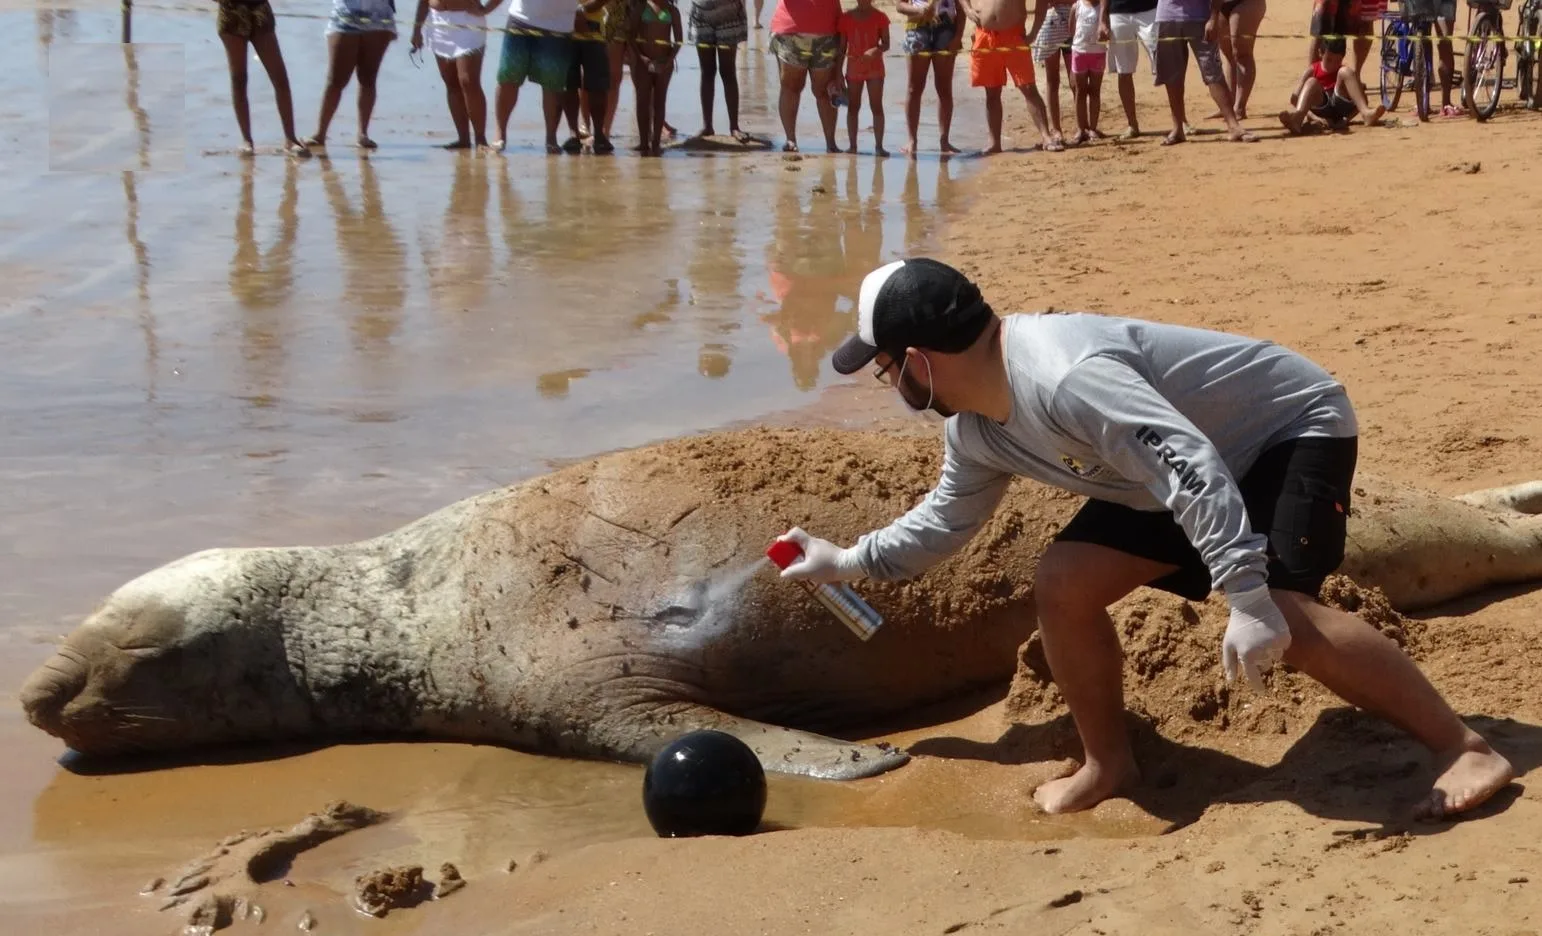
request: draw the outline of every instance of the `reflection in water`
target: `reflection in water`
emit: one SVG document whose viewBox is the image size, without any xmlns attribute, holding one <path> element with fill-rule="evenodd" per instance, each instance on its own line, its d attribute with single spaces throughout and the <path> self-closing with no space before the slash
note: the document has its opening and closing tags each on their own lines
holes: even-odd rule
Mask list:
<svg viewBox="0 0 1542 936">
<path fill-rule="evenodd" d="M 468 152 L 457 154 L 448 203 L 444 211 L 438 247 L 423 242 L 421 249 L 432 304 L 438 310 L 463 312 L 485 306 L 492 264 L 487 215 L 490 192 L 488 173 L 489 160 Z"/>
<path fill-rule="evenodd" d="M 743 173 L 728 160 L 710 158 L 700 176 L 702 207 L 697 223 L 694 247 L 686 269 L 690 284 L 690 301 L 694 307 L 694 318 L 701 341 L 697 357 L 698 374 L 717 380 L 728 375 L 732 363 L 733 345 L 729 337 L 740 329 L 736 314 L 742 303 L 741 285 L 744 257 L 739 221 L 741 211 L 747 209 L 742 199 Z"/>
<path fill-rule="evenodd" d="M 773 236 L 768 244 L 767 273 L 779 310 L 761 317 L 770 326 L 772 339 L 789 360 L 795 385 L 806 392 L 818 385 L 822 362 L 854 328 L 849 302 L 864 271 L 850 266 L 846 256 L 846 239 L 836 193 L 835 162 L 822 159 L 816 179 L 811 182 L 809 172 L 783 173 L 774 207 Z"/>
<path fill-rule="evenodd" d="M 330 164 L 323 169 L 322 179 L 334 220 L 336 242 L 343 274 L 343 302 L 351 309 L 350 326 L 355 350 L 373 361 L 384 356 L 401 325 L 406 296 L 406 249 L 384 209 L 378 178 L 369 158 L 358 160 L 362 208 L 356 212 L 344 188 L 340 175 Z"/>
<path fill-rule="evenodd" d="M 279 232 L 272 246 L 266 250 L 259 247 L 254 232 L 255 161 L 246 161 L 242 171 L 241 193 L 235 223 L 236 250 L 230 265 L 229 284 L 231 292 L 244 309 L 241 316 L 240 345 L 244 379 L 240 395 L 253 408 L 259 410 L 273 406 L 285 387 L 283 366 L 294 323 L 290 321 L 294 247 L 298 232 L 296 160 L 285 160 L 281 201 L 277 209 Z"/>
<path fill-rule="evenodd" d="M 156 399 L 159 350 L 154 314 L 150 305 L 149 282 L 150 266 L 148 248 L 139 235 L 139 204 L 136 173 L 131 170 L 125 170 L 120 174 L 125 197 L 125 237 L 135 257 L 138 310 L 137 316 L 146 347 L 146 385 L 147 401 L 153 403 Z M 151 144 L 151 126 L 149 116 L 139 102 L 140 76 L 136 48 L 126 43 L 121 46 L 126 66 L 125 99 L 126 107 L 134 115 L 137 133 L 139 166 L 148 170 Z"/>
</svg>

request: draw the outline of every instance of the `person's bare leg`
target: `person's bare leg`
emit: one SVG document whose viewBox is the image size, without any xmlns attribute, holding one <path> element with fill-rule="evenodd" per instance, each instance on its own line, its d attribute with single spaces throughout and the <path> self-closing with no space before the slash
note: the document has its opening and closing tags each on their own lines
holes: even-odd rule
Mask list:
<svg viewBox="0 0 1542 936">
<path fill-rule="evenodd" d="M 1040 637 L 1053 679 L 1069 709 L 1083 744 L 1084 762 L 1071 776 L 1049 781 L 1034 790 L 1034 799 L 1049 814 L 1087 810 L 1140 778 L 1125 726 L 1122 687 L 1122 653 L 1115 627 L 1105 608 L 1136 588 L 1174 570 L 1174 566 L 1139 558 L 1103 546 L 1072 542 L 1053 543 L 1041 558 L 1034 586 Z"/>
<path fill-rule="evenodd" d="M 1313 678 L 1349 703 L 1381 717 L 1408 732 L 1430 749 L 1442 770 L 1427 798 L 1414 809 L 1418 818 L 1440 818 L 1479 806 L 1514 778 L 1514 767 L 1457 716 L 1416 665 L 1391 641 L 1357 616 L 1326 607 L 1304 594 L 1275 589 L 1271 592 L 1291 628 L 1292 640 L 1283 661 Z"/>
<path fill-rule="evenodd" d="M 1167 144 L 1185 143 L 1186 137 L 1185 132 L 1186 118 L 1184 94 L 1184 78 L 1180 75 L 1176 80 L 1168 82 L 1165 86 L 1168 98 L 1173 124 L 1173 129 L 1163 141 Z"/>
<path fill-rule="evenodd" d="M 1370 56 L 1373 41 L 1370 36 L 1355 37 L 1353 42 L 1354 70 L 1357 78 L 1364 84 L 1363 69 Z"/>
<path fill-rule="evenodd" d="M 1089 142 L 1091 138 L 1087 121 L 1087 107 L 1088 107 L 1086 74 L 1079 74 L 1073 73 L 1071 77 L 1076 126 L 1077 128 L 1076 143 L 1081 144 Z"/>
<path fill-rule="evenodd" d="M 1046 81 L 1045 102 L 1050 139 L 1063 142 L 1063 135 L 1059 88 L 1060 84 L 1060 62 L 1058 52 L 1042 63 Z"/>
<path fill-rule="evenodd" d="M 318 119 L 318 128 L 315 134 L 304 142 L 311 146 L 324 146 L 331 122 L 340 103 L 341 97 L 356 67 L 359 47 L 359 36 L 355 34 L 335 34 L 328 35 L 329 55 L 329 66 L 326 86 L 323 92 Z"/>
<path fill-rule="evenodd" d="M 932 68 L 933 82 L 938 101 L 939 149 L 943 154 L 956 154 L 962 151 L 952 143 L 950 138 L 954 107 L 953 83 L 957 56 L 938 56 L 932 60 Z"/>
<path fill-rule="evenodd" d="M 1449 38 L 1452 34 L 1454 24 L 1440 19 L 1435 26 L 1440 38 L 1438 45 L 1439 66 L 1438 71 L 1440 77 L 1442 94 L 1442 110 L 1452 106 L 1451 93 L 1455 70 L 1453 46 Z"/>
<path fill-rule="evenodd" d="M 452 143 L 444 145 L 444 149 L 466 149 L 472 145 L 466 103 L 456 60 L 436 58 L 436 62 L 446 90 L 447 104 L 458 136 Z"/>
<path fill-rule="evenodd" d="M 604 117 L 611 105 L 608 83 L 606 87 L 596 90 L 587 90 L 585 95 L 586 101 L 583 112 L 589 128 L 592 151 L 599 154 L 607 154 L 614 151 L 604 124 Z M 583 77 L 586 82 L 589 76 L 586 71 Z"/>
<path fill-rule="evenodd" d="M 816 109 L 824 135 L 828 153 L 839 153 L 840 149 L 836 139 L 837 115 L 838 110 L 829 99 L 829 86 L 834 77 L 833 66 L 810 71 L 811 91 L 815 101 Z"/>
<path fill-rule="evenodd" d="M 1234 114 L 1239 121 L 1247 119 L 1247 108 L 1257 75 L 1255 51 L 1256 38 L 1266 13 L 1266 0 L 1244 0 L 1229 18 L 1229 39 L 1234 55 L 1232 86 Z"/>
<path fill-rule="evenodd" d="M 730 134 L 736 139 L 742 139 L 743 133 L 739 121 L 740 92 L 737 75 L 737 47 L 718 48 L 718 73 L 722 82 L 725 105 L 729 121 Z"/>
<path fill-rule="evenodd" d="M 626 48 L 622 42 L 612 42 L 607 45 L 610 70 L 610 89 L 606 104 L 604 119 L 604 134 L 607 139 L 612 136 L 614 118 L 620 96 Z"/>
<path fill-rule="evenodd" d="M 907 90 L 905 105 L 905 112 L 907 131 L 907 142 L 902 150 L 903 154 L 913 159 L 916 157 L 918 148 L 918 132 L 921 104 L 924 93 L 930 61 L 928 57 L 913 55 L 908 59 Z"/>
<path fill-rule="evenodd" d="M 888 152 L 884 146 L 885 124 L 885 116 L 883 108 L 883 90 L 885 81 L 883 77 L 867 79 L 866 85 L 873 126 L 875 144 L 874 155 L 878 157 L 888 157 Z"/>
<path fill-rule="evenodd" d="M 702 47 L 697 50 L 701 74 L 699 91 L 703 120 L 700 135 L 704 137 L 714 135 L 713 123 L 715 103 L 715 87 L 717 80 L 717 68 L 718 60 L 715 49 Z"/>
<path fill-rule="evenodd" d="M 634 63 L 631 72 L 634 89 L 634 105 L 636 113 L 636 119 L 640 141 L 636 150 L 646 155 L 651 149 L 651 129 L 654 123 L 652 111 L 652 74 L 645 65 Z"/>
<path fill-rule="evenodd" d="M 394 34 L 381 31 L 365 33 L 361 40 L 357 68 L 359 88 L 358 93 L 358 105 L 359 125 L 357 142 L 360 147 L 366 149 L 375 149 L 377 145 L 369 136 L 369 126 L 377 96 L 377 79 L 380 67 L 389 46 L 394 39 Z"/>
<path fill-rule="evenodd" d="M 672 62 L 655 75 L 652 89 L 654 122 L 652 152 L 654 156 L 662 155 L 661 142 L 666 123 L 664 117 L 668 88 L 672 77 L 673 67 Z"/>
<path fill-rule="evenodd" d="M 517 103 L 520 88 L 520 84 L 499 82 L 495 92 L 496 138 L 491 142 L 494 147 L 501 150 L 506 146 L 507 125 Z"/>
<path fill-rule="evenodd" d="M 1002 152 L 1002 142 L 1001 138 L 1003 119 L 1002 87 L 988 87 L 984 89 L 989 146 L 983 151 L 987 154 L 994 154 Z"/>
<path fill-rule="evenodd" d="M 1230 93 L 1235 93 L 1237 71 L 1235 57 L 1235 50 L 1229 25 L 1229 21 L 1235 17 L 1222 16 L 1222 27 L 1218 32 L 1216 43 L 1221 54 L 1222 58 L 1223 79 L 1226 83 Z M 1207 119 L 1218 119 L 1222 118 L 1222 113 L 1218 110 L 1209 115 Z"/>
<path fill-rule="evenodd" d="M 796 132 L 798 111 L 802 92 L 807 80 L 808 70 L 797 66 L 792 66 L 779 61 L 780 73 L 780 88 L 778 106 L 780 119 L 784 130 L 785 142 L 783 148 L 783 152 L 797 152 L 798 148 Z"/>
<path fill-rule="evenodd" d="M 848 83 L 847 133 L 849 146 L 847 152 L 853 154 L 858 152 L 857 141 L 859 126 L 860 108 L 863 96 L 864 82 L 858 81 Z"/>
<path fill-rule="evenodd" d="M 557 142 L 557 135 L 562 118 L 563 105 L 565 101 L 566 91 L 553 91 L 542 87 L 542 106 L 546 136 L 546 147 L 548 153 L 561 152 L 560 146 Z"/>
<path fill-rule="evenodd" d="M 1280 111 L 1279 118 L 1282 124 L 1292 136 L 1303 133 L 1309 111 L 1320 104 L 1325 98 L 1325 93 L 1318 82 L 1313 78 L 1306 78 L 1297 90 L 1294 110 Z"/>
<path fill-rule="evenodd" d="M 464 107 L 475 145 L 481 147 L 487 145 L 486 130 L 486 99 L 481 80 L 481 74 L 484 52 L 480 51 L 463 56 L 456 60 L 456 73 Z"/>
<path fill-rule="evenodd" d="M 1257 137 L 1243 129 L 1232 108 L 1230 92 L 1225 82 L 1206 85 L 1221 112 L 1223 120 L 1227 126 L 1230 139 L 1234 141 L 1251 141 Z"/>
<path fill-rule="evenodd" d="M 241 150 L 242 155 L 250 155 L 254 148 L 251 131 L 248 96 L 247 92 L 248 74 L 246 60 L 247 39 L 239 36 L 222 33 L 220 37 L 226 52 L 231 84 L 232 104 L 243 143 Z"/>
<path fill-rule="evenodd" d="M 1099 139 L 1103 136 L 1099 129 L 1101 106 L 1101 90 L 1104 72 L 1098 71 L 1088 74 L 1088 115 L 1089 129 L 1094 138 Z"/>
<path fill-rule="evenodd" d="M 1357 107 L 1366 126 L 1376 126 L 1385 112 L 1385 107 L 1379 103 L 1374 108 L 1370 105 L 1364 88 L 1352 69 L 1343 65 L 1340 69 L 1337 84 L 1337 92 L 1352 101 Z"/>
<path fill-rule="evenodd" d="M 1139 134 L 1139 123 L 1136 108 L 1134 74 L 1117 74 L 1118 93 L 1127 123 L 1127 127 L 1137 135 Z"/>
<path fill-rule="evenodd" d="M 291 92 L 286 68 L 275 31 L 252 39 L 252 46 L 273 84 L 275 100 L 286 142 L 286 150 L 296 156 L 310 156 L 310 150 L 297 139 Z"/>
<path fill-rule="evenodd" d="M 1056 137 L 1052 136 L 1049 130 L 1045 104 L 1035 85 L 1020 85 L 1019 89 L 1024 99 L 1032 122 L 1036 130 L 1040 135 L 1042 144 L 1047 147 L 1054 145 L 1063 145 L 1063 141 Z"/>
</svg>

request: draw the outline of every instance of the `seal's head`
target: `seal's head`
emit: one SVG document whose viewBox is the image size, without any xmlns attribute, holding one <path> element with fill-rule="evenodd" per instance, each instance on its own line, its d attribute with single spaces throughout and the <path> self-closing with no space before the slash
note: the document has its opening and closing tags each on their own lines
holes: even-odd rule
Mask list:
<svg viewBox="0 0 1542 936">
<path fill-rule="evenodd" d="M 202 551 L 162 566 L 120 587 L 64 641 L 57 653 L 24 683 L 19 698 L 29 720 L 82 754 L 107 755 L 187 747 L 191 744 L 274 739 L 292 735 L 308 714 L 285 656 L 283 610 L 288 603 L 287 588 L 262 584 L 286 581 L 272 566 L 283 561 L 273 550 L 229 550 Z"/>
</svg>

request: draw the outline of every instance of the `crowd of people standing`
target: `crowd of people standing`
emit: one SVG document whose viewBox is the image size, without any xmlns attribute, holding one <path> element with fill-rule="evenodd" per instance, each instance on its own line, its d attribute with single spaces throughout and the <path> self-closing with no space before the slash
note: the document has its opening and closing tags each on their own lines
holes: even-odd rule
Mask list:
<svg viewBox="0 0 1542 936">
<path fill-rule="evenodd" d="M 1009 81 L 1022 95 L 1044 151 L 1065 149 L 1059 82 L 1068 80 L 1075 106 L 1073 146 L 1106 137 L 1100 125 L 1104 72 L 1113 71 L 1126 124 L 1118 140 L 1141 135 L 1135 104 L 1135 77 L 1144 48 L 1151 77 L 1166 93 L 1173 123 L 1162 144 L 1182 144 L 1191 130 L 1183 94 L 1191 55 L 1232 141 L 1249 142 L 1257 137 L 1243 128 L 1257 71 L 1253 46 L 1268 0 L 1034 0 L 928 0 L 897 0 L 894 7 L 904 29 L 906 154 L 917 153 L 922 98 L 930 82 L 936 93 L 939 149 L 953 153 L 954 67 L 960 53 L 969 55 L 969 85 L 983 91 L 991 153 L 1001 151 L 1002 93 Z M 679 132 L 664 117 L 668 91 L 682 49 L 692 47 L 699 63 L 703 136 L 715 136 L 716 90 L 721 85 L 729 134 L 743 144 L 752 138 L 740 127 L 737 53 L 752 28 L 762 29 L 763 0 L 692 0 L 684 17 L 674 0 L 509 0 L 506 25 L 489 27 L 488 19 L 505 0 L 418 0 L 411 29 L 411 54 L 426 52 L 437 62 L 456 136 L 445 148 L 504 147 L 511 115 L 527 82 L 539 88 L 547 153 L 614 153 L 611 139 L 624 71 L 632 76 L 639 152 L 658 156 L 664 137 Z M 863 98 L 871 116 L 874 154 L 886 156 L 884 94 L 892 17 L 868 0 L 773 0 L 767 48 L 779 65 L 778 109 L 786 153 L 799 150 L 797 122 L 805 91 L 812 95 L 827 152 L 838 152 L 838 111 L 847 108 L 845 152 L 857 152 Z M 218 0 L 218 29 L 229 60 L 234 107 L 246 154 L 253 151 L 245 71 L 250 46 L 272 80 L 288 152 L 301 157 L 327 144 L 328 130 L 347 86 L 357 79 L 358 147 L 375 148 L 369 132 L 379 70 L 398 29 L 394 0 L 335 0 L 326 29 L 330 62 L 314 135 L 297 136 L 289 83 L 268 0 Z M 1316 0 L 1310 47 L 1307 70 L 1280 121 L 1294 134 L 1316 123 L 1378 122 L 1382 111 L 1367 104 L 1361 77 L 1386 0 Z M 489 116 L 482 76 L 482 60 L 494 36 L 499 37 L 493 113 Z M 1462 115 L 1451 103 L 1442 43 L 1444 115 Z M 1449 0 L 1439 2 L 1445 37 L 1450 35 Z M 1355 36 L 1352 64 L 1346 64 L 1344 36 Z M 1045 96 L 1038 91 L 1038 72 L 1045 76 Z M 971 45 L 964 49 L 965 30 L 972 24 Z"/>
</svg>

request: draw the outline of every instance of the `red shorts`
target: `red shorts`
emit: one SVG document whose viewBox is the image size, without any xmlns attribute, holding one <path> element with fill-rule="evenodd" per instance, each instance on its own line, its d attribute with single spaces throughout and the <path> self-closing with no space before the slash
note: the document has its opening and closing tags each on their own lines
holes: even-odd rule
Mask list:
<svg viewBox="0 0 1542 936">
<path fill-rule="evenodd" d="M 871 79 L 885 77 L 885 68 L 882 56 L 848 56 L 846 60 L 846 69 L 845 76 L 848 83 L 859 83 Z"/>
<path fill-rule="evenodd" d="M 995 31 L 975 28 L 970 67 L 970 82 L 972 87 L 995 88 L 1005 87 L 1009 76 L 1015 86 L 1031 86 L 1036 83 L 1031 51 L 1024 29 L 1020 27 L 1014 30 Z"/>
</svg>

